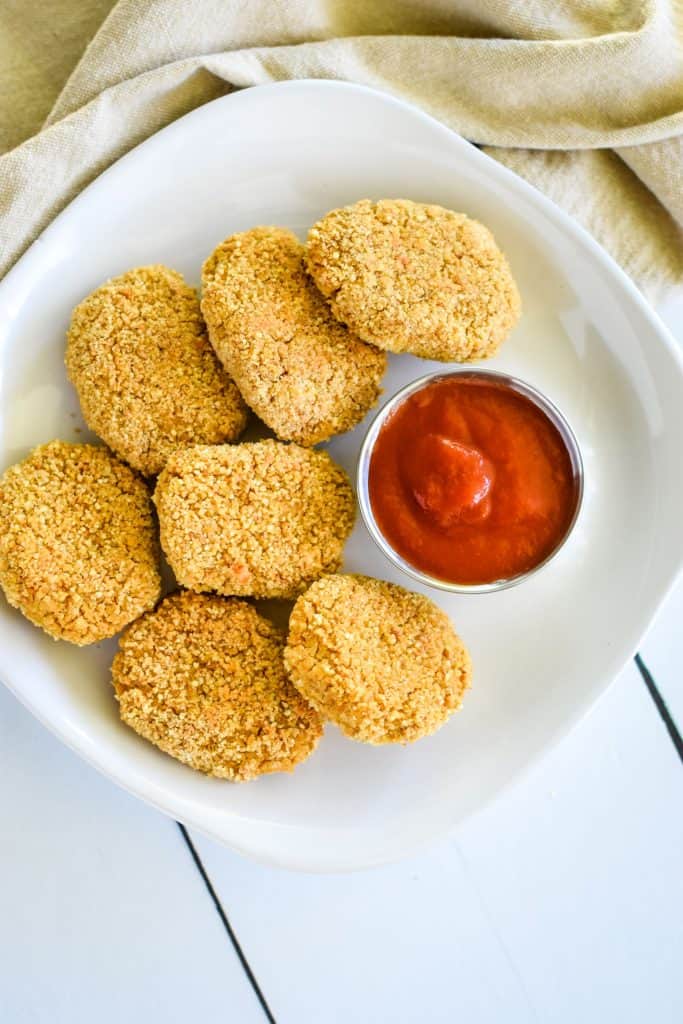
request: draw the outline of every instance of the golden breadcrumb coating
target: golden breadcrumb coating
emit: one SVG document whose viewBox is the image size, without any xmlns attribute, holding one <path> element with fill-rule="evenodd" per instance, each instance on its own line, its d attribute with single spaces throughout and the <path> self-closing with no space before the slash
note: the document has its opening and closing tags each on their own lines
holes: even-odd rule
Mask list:
<svg viewBox="0 0 683 1024">
<path fill-rule="evenodd" d="M 232 446 L 199 446 L 174 453 L 159 477 L 154 497 L 159 515 L 162 547 L 180 584 L 196 591 L 216 591 L 222 594 L 288 598 L 296 595 L 317 577 L 340 567 L 344 543 L 353 526 L 355 515 L 354 497 L 347 475 L 326 453 L 272 440 Z"/>
<path fill-rule="evenodd" d="M 161 265 L 137 268 L 104 284 L 80 303 L 74 310 L 68 335 L 66 358 L 67 372 L 78 393 L 85 422 L 123 459 L 146 476 L 159 473 L 172 451 L 196 443 L 216 443 L 235 440 L 246 426 L 247 410 L 237 388 L 217 360 L 207 338 L 196 290 L 186 285 L 181 275 Z"/>
<path fill-rule="evenodd" d="M 454 631 L 446 614 L 427 598 L 387 582 L 356 575 L 331 575 L 318 580 L 296 602 L 290 620 L 285 662 L 292 683 L 321 714 L 338 725 L 350 738 L 373 744 L 413 741 L 436 731 L 460 705 L 472 673 L 469 654 Z"/>
<path fill-rule="evenodd" d="M 0 479 L 0 583 L 10 604 L 52 637 L 83 646 L 110 637 L 154 605 L 160 594 L 157 545 L 150 497 L 144 482 L 105 448 L 54 441 L 35 449 L 24 461 L 9 468 Z"/>
<path fill-rule="evenodd" d="M 304 269 L 304 248 L 291 231 L 272 227 L 261 227 L 226 239 L 204 264 L 202 306 L 212 344 L 228 372 L 233 376 L 250 408 L 282 439 L 310 446 L 354 427 L 375 403 L 380 392 L 379 383 L 386 368 L 386 354 L 362 342 L 336 320 Z"/>
<path fill-rule="evenodd" d="M 164 752 L 195 769 L 217 777 L 243 782 L 269 772 L 290 771 L 312 753 L 323 732 L 319 716 L 288 682 L 283 661 L 284 634 L 257 613 L 250 604 L 234 599 L 180 592 L 167 597 L 156 610 L 142 617 L 125 632 L 111 669 L 122 720 Z"/>
<path fill-rule="evenodd" d="M 407 200 L 382 200 L 376 203 L 366 199 L 347 207 L 331 211 L 310 230 L 307 246 L 307 267 L 316 284 L 329 301 L 334 314 L 364 340 L 393 352 L 408 352 L 421 357 L 444 361 L 472 361 L 493 355 L 518 320 L 521 307 L 519 294 L 506 260 L 488 228 L 460 213 Z"/>
</svg>

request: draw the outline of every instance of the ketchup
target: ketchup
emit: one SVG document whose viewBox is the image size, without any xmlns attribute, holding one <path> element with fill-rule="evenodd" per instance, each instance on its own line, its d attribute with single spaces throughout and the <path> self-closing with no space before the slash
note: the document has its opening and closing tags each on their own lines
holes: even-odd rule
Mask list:
<svg viewBox="0 0 683 1024">
<path fill-rule="evenodd" d="M 376 524 L 390 545 L 413 567 L 442 580 L 464 584 L 488 583 L 517 576 L 544 561 L 560 543 L 570 527 L 579 497 L 570 454 L 556 426 L 538 406 L 505 383 L 482 377 L 458 375 L 432 382 L 403 401 L 382 426 L 374 445 L 369 468 L 369 497 Z"/>
</svg>

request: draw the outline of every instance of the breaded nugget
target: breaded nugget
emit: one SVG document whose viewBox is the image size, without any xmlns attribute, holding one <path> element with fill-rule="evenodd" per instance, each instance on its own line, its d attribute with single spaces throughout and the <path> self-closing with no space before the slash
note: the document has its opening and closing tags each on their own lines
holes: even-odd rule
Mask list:
<svg viewBox="0 0 683 1024">
<path fill-rule="evenodd" d="M 339 567 L 344 544 L 356 518 L 354 497 L 347 475 L 326 453 L 272 440 L 258 442 L 231 446 L 199 446 L 174 453 L 159 477 L 154 497 L 159 515 L 162 547 L 180 584 L 196 591 L 262 597 L 292 598 L 316 578 Z"/>
<path fill-rule="evenodd" d="M 134 269 L 109 281 L 86 298 L 74 310 L 68 335 L 66 361 L 68 375 L 77 390 L 86 423 L 122 458 L 146 476 L 159 473 L 172 451 L 196 443 L 217 443 L 235 440 L 246 426 L 247 410 L 238 390 L 216 358 L 207 338 L 196 291 L 187 285 L 180 274 L 158 265 Z"/>
<path fill-rule="evenodd" d="M 330 212 L 310 230 L 307 247 L 307 267 L 320 291 L 328 298 L 334 314 L 364 340 L 393 352 L 408 352 L 421 357 L 444 361 L 470 361 L 492 356 L 520 317 L 520 296 L 505 258 L 498 248 L 489 229 L 461 213 L 406 200 L 362 201 Z"/>
<path fill-rule="evenodd" d="M 243 782 L 266 773 L 291 770 L 311 754 L 323 732 L 320 717 L 289 683 L 283 664 L 284 635 L 245 601 L 181 592 L 167 597 L 156 610 L 142 617 L 124 633 L 111 671 L 122 720 L 146 739 L 181 762 L 207 774 Z"/>
<path fill-rule="evenodd" d="M 83 646 L 111 636 L 154 605 L 160 594 L 157 545 L 150 497 L 144 482 L 105 448 L 54 441 L 35 449 L 24 461 L 9 468 L 0 479 L 0 583 L 10 604 L 52 637 Z"/>
<path fill-rule="evenodd" d="M 250 408 L 282 439 L 310 446 L 354 427 L 375 403 L 380 392 L 379 383 L 387 365 L 385 354 L 363 343 L 336 320 L 303 268 L 304 248 L 293 233 L 281 228 L 261 227 L 233 236 L 221 244 L 204 265 L 202 308 L 214 348 L 229 373 L 233 376 Z"/>
<path fill-rule="evenodd" d="M 373 744 L 413 741 L 436 731 L 460 705 L 464 691 L 469 685 L 471 666 L 468 652 L 454 631 L 446 614 L 427 598 L 387 582 L 356 575 L 331 575 L 317 581 L 297 600 L 290 619 L 285 664 L 294 685 L 324 717 L 336 723 L 350 738 Z"/>
</svg>

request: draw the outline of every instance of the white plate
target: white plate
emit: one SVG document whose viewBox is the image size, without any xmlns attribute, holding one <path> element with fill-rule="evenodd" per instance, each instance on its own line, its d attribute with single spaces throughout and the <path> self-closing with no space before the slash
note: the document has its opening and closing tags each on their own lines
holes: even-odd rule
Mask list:
<svg viewBox="0 0 683 1024">
<path fill-rule="evenodd" d="M 510 259 L 525 304 L 522 321 L 497 357 L 488 364 L 531 381 L 561 407 L 578 435 L 586 466 L 586 502 L 571 541 L 548 568 L 514 590 L 483 596 L 430 595 L 449 612 L 474 655 L 475 680 L 462 712 L 435 736 L 408 748 L 370 748 L 347 741 L 331 726 L 316 754 L 293 775 L 270 776 L 241 787 L 206 778 L 169 759 L 120 724 L 107 675 L 114 642 L 84 651 L 52 642 L 0 601 L 0 674 L 21 700 L 75 751 L 133 793 L 234 848 L 270 862 L 306 869 L 347 869 L 398 858 L 446 831 L 489 799 L 572 726 L 600 695 L 633 651 L 679 569 L 683 557 L 681 443 L 683 372 L 675 346 L 634 287 L 592 239 L 532 188 L 435 121 L 387 96 L 343 83 L 296 82 L 255 88 L 208 104 L 165 129 L 114 165 L 59 216 L 0 286 L 0 459 L 3 467 L 24 456 L 31 446 L 52 438 L 82 439 L 77 403 L 63 372 L 64 333 L 72 307 L 103 279 L 139 264 L 164 261 L 196 281 L 203 258 L 225 235 L 262 223 L 286 224 L 302 233 L 327 209 L 364 197 L 409 197 L 465 211 L 489 225 Z M 358 524 L 347 550 L 346 568 L 404 582 Z M 391 357 L 386 395 L 432 367 L 411 357 Z M 331 443 L 331 453 L 352 472 L 364 428 Z"/>
</svg>

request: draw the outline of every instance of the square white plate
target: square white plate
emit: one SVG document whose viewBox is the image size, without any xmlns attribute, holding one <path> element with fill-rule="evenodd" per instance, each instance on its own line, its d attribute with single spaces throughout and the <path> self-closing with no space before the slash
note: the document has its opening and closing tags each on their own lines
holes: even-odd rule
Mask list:
<svg viewBox="0 0 683 1024">
<path fill-rule="evenodd" d="M 546 393 L 565 413 L 577 434 L 586 466 L 586 494 L 581 516 L 570 541 L 548 568 L 518 587 L 493 595 L 455 596 L 434 592 L 472 651 L 476 675 L 462 712 L 435 736 L 407 748 L 369 748 L 346 740 L 331 726 L 315 755 L 292 775 L 270 776 L 240 787 L 194 773 L 148 745 L 120 723 L 107 674 L 115 642 L 83 650 L 49 640 L 0 600 L 0 675 L 23 702 L 73 749 L 123 786 L 166 812 L 245 853 L 279 864 L 317 870 L 352 868 L 398 858 L 444 832 L 489 799 L 570 728 L 600 695 L 634 650 L 683 560 L 681 438 L 683 418 L 683 370 L 675 346 L 633 285 L 590 237 L 534 189 L 432 119 L 388 96 L 344 83 L 295 82 L 255 88 L 209 103 L 166 128 L 115 164 L 61 214 L 0 285 L 0 469 L 24 456 L 33 445 L 54 438 L 84 440 L 78 406 L 63 369 L 64 334 L 72 307 L 100 282 L 137 264 L 165 262 L 197 283 L 202 260 L 225 235 L 259 224 L 284 224 L 302 233 L 326 210 L 365 197 L 406 197 L 462 210 L 489 225 L 510 260 L 525 305 L 522 320 L 491 365 L 526 379 Z M 360 522 L 348 546 L 346 568 L 406 583 L 374 546 Z M 394 355 L 385 382 L 386 396 L 435 365 Z M 352 475 L 364 425 L 329 444 L 331 452 Z"/>
</svg>

